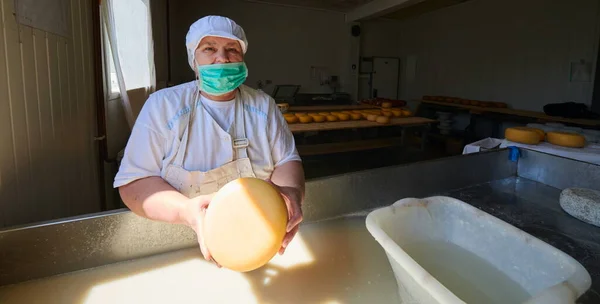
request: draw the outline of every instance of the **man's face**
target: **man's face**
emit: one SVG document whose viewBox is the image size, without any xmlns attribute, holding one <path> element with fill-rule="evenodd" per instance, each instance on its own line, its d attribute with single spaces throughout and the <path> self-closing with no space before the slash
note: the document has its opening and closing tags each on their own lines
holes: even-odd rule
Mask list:
<svg viewBox="0 0 600 304">
<path fill-rule="evenodd" d="M 240 43 L 236 40 L 225 38 L 208 36 L 202 39 L 198 47 L 195 51 L 195 56 L 196 64 L 201 65 L 241 62 L 243 61 L 243 52 Z"/>
</svg>

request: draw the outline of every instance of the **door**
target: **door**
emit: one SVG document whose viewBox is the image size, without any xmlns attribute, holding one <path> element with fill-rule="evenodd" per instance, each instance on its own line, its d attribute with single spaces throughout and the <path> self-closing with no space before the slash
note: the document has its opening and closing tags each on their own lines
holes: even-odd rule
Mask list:
<svg viewBox="0 0 600 304">
<path fill-rule="evenodd" d="M 398 99 L 399 68 L 400 60 L 397 58 L 373 57 L 373 62 L 372 97 L 395 99 Z"/>
</svg>

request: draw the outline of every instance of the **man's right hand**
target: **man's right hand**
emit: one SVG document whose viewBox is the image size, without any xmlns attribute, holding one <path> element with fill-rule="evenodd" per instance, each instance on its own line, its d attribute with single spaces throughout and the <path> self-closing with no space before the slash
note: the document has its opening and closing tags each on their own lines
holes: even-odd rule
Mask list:
<svg viewBox="0 0 600 304">
<path fill-rule="evenodd" d="M 209 261 L 213 261 L 219 267 L 221 267 L 212 257 L 204 241 L 203 228 L 204 217 L 207 209 L 214 195 L 215 194 L 209 195 L 202 195 L 189 199 L 183 211 L 182 217 L 185 221 L 188 226 L 189 226 L 195 231 L 201 251 L 205 259 Z"/>
</svg>

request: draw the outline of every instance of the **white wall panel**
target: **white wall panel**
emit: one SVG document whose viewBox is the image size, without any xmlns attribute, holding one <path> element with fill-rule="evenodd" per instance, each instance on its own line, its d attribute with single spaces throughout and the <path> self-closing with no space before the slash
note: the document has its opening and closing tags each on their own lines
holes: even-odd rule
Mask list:
<svg viewBox="0 0 600 304">
<path fill-rule="evenodd" d="M 68 38 L 17 24 L 14 14 L 14 0 L 1 0 L 2 29 L 0 35 L 0 227 L 4 227 L 100 211 L 97 176 L 97 161 L 98 153 L 96 143 L 92 140 L 96 126 L 93 95 L 91 1 L 83 0 L 70 0 L 71 34 Z"/>
</svg>

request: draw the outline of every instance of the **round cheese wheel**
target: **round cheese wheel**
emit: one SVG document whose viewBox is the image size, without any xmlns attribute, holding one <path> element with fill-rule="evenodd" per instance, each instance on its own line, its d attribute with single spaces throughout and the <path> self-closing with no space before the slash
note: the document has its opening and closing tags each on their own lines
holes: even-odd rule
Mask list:
<svg viewBox="0 0 600 304">
<path fill-rule="evenodd" d="M 322 122 L 326 121 L 326 116 L 320 115 L 313 115 L 312 117 L 315 122 Z"/>
<path fill-rule="evenodd" d="M 391 112 L 383 112 L 382 115 L 386 117 L 391 117 L 395 115 Z"/>
<path fill-rule="evenodd" d="M 309 116 L 313 117 L 319 115 L 321 114 L 315 113 L 308 113 L 308 117 Z"/>
<path fill-rule="evenodd" d="M 400 110 L 392 110 L 392 112 L 393 116 L 397 117 L 401 117 L 402 115 L 402 111 Z"/>
<path fill-rule="evenodd" d="M 349 114 L 351 115 L 351 119 L 354 120 L 358 120 L 362 119 L 362 115 L 359 113 L 351 113 L 353 114 Z"/>
<path fill-rule="evenodd" d="M 299 118 L 295 116 L 286 116 L 284 117 L 287 122 L 287 123 L 291 124 L 296 123 L 299 121 Z"/>
<path fill-rule="evenodd" d="M 402 115 L 402 116 L 409 117 L 407 116 L 412 116 L 412 112 L 409 110 L 403 109 L 402 111 L 401 109 Z"/>
<path fill-rule="evenodd" d="M 580 134 L 553 131 L 547 133 L 547 141 L 552 144 L 565 147 L 577 148 L 581 148 L 585 147 L 586 142 L 585 137 Z"/>
<path fill-rule="evenodd" d="M 387 116 L 378 116 L 377 115 L 376 120 L 377 123 L 386 124 L 390 122 L 390 118 Z"/>
<path fill-rule="evenodd" d="M 536 128 L 532 128 L 533 130 L 537 132 L 540 137 L 540 141 L 544 141 L 545 139 L 546 132 L 545 134 L 544 130 Z"/>
<path fill-rule="evenodd" d="M 341 111 L 341 113 L 348 114 L 352 114 L 352 112 L 350 111 Z"/>
<path fill-rule="evenodd" d="M 308 115 L 307 113 L 299 112 L 294 114 L 296 115 L 294 116 L 300 117 L 304 116 L 308 116 Z"/>
<path fill-rule="evenodd" d="M 327 121 L 332 122 L 338 121 L 338 117 L 334 115 L 327 115 L 326 117 Z"/>
<path fill-rule="evenodd" d="M 222 266 L 229 269 L 240 272 L 246 272 L 259 268 L 268 262 L 279 250 L 286 232 L 288 217 L 287 208 L 284 200 L 278 191 L 269 182 L 256 178 L 240 178 L 226 184 L 215 195 L 207 208 L 203 224 L 203 234 L 205 243 L 214 260 Z"/>
<path fill-rule="evenodd" d="M 305 115 L 307 116 L 300 116 L 298 117 L 301 123 L 310 123 L 314 120 L 313 119 L 311 116 Z"/>
<path fill-rule="evenodd" d="M 533 145 L 537 145 L 540 141 L 540 137 L 539 133 L 532 128 L 524 127 L 512 127 L 505 130 L 505 137 L 506 139 L 514 142 Z"/>
<path fill-rule="evenodd" d="M 342 121 L 346 121 L 350 119 L 350 115 L 345 113 L 340 113 L 336 115 L 334 116 L 336 116 Z"/>
<path fill-rule="evenodd" d="M 356 113 L 359 114 L 362 112 L 359 110 L 353 110 L 352 113 Z"/>
<path fill-rule="evenodd" d="M 330 115 L 330 113 L 328 112 L 320 112 L 317 114 L 325 116 Z"/>
<path fill-rule="evenodd" d="M 379 115 L 373 114 L 368 114 L 367 116 L 367 120 L 372 121 L 376 121 L 376 120 L 378 116 Z"/>
<path fill-rule="evenodd" d="M 392 103 L 390 102 L 382 102 L 381 105 L 382 108 L 390 108 L 392 107 Z"/>
<path fill-rule="evenodd" d="M 285 117 L 296 117 L 294 114 L 290 113 L 286 113 L 282 115 Z"/>
</svg>

